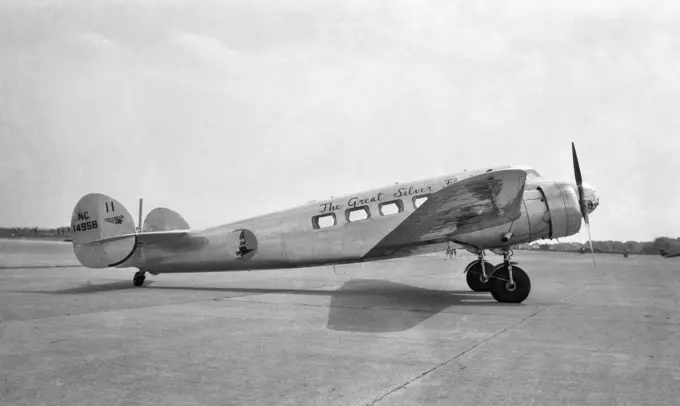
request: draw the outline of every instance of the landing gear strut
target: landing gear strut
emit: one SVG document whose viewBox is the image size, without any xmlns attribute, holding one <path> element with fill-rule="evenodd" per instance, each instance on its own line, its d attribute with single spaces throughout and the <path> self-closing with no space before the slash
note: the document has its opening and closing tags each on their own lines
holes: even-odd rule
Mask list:
<svg viewBox="0 0 680 406">
<path fill-rule="evenodd" d="M 489 274 L 493 271 L 494 267 L 490 262 L 485 261 L 483 251 L 478 251 L 478 260 L 472 262 L 467 266 L 465 271 L 466 275 L 466 281 L 469 287 L 474 291 L 491 291 L 491 284 L 489 278 Z"/>
<path fill-rule="evenodd" d="M 137 287 L 142 286 L 145 280 L 145 271 L 137 271 L 133 277 L 133 285 Z"/>
</svg>

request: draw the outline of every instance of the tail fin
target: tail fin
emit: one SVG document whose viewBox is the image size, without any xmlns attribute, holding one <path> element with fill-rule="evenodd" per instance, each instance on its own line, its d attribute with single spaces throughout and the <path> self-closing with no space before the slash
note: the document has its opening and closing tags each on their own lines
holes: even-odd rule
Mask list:
<svg viewBox="0 0 680 406">
<path fill-rule="evenodd" d="M 115 199 L 102 194 L 92 193 L 81 198 L 76 205 L 72 215 L 71 226 L 72 240 L 75 254 L 81 264 L 89 268 L 104 268 L 119 265 L 132 256 L 136 246 L 135 226 L 133 218 L 124 206 Z M 101 244 L 89 244 L 95 241 L 110 238 L 114 239 Z M 123 235 L 129 235 L 122 238 L 113 238 Z"/>
<path fill-rule="evenodd" d="M 179 230 L 189 230 L 190 227 L 187 221 L 175 211 L 165 208 L 155 208 L 149 212 L 144 221 L 142 229 L 145 232 Z"/>
</svg>

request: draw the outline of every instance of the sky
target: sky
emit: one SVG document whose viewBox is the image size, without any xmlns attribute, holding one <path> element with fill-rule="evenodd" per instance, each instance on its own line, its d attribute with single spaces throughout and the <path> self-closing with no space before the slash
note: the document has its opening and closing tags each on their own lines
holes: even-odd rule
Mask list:
<svg viewBox="0 0 680 406">
<path fill-rule="evenodd" d="M 584 180 L 598 189 L 600 205 L 590 218 L 593 240 L 648 240 L 660 235 L 680 236 L 680 192 L 676 184 L 680 166 L 680 4 L 664 1 L 527 0 L 510 4 L 504 1 L 306 0 L 285 1 L 125 0 L 42 1 L 6 0 L 0 3 L 0 226 L 68 226 L 74 205 L 86 193 L 99 192 L 117 198 L 136 218 L 138 198 L 143 197 L 145 212 L 162 205 L 182 214 L 193 228 L 209 227 L 326 198 L 402 182 L 495 165 L 529 165 L 548 179 L 573 180 L 570 142 L 576 143 Z M 584 241 L 586 231 L 563 241 Z"/>
</svg>

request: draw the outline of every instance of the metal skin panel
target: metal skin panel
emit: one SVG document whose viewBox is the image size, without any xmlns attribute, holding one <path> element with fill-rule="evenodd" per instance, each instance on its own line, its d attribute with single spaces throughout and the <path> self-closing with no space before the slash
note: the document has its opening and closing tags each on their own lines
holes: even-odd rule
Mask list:
<svg viewBox="0 0 680 406">
<path fill-rule="evenodd" d="M 581 227 L 581 223 L 582 216 L 579 204 L 578 195 L 575 189 L 571 184 L 565 183 L 551 182 L 539 185 L 539 189 L 544 195 L 546 199 L 550 213 L 551 225 L 551 233 L 549 238 L 558 238 L 572 235 L 578 233 Z"/>
<path fill-rule="evenodd" d="M 551 227 L 551 217 L 547 203 L 542 193 L 538 190 L 534 190 L 525 192 L 525 213 L 527 224 L 527 232 L 523 235 L 525 240 L 521 242 L 527 242 L 545 238 L 549 238 Z M 521 234 L 516 233 L 518 238 Z M 513 241 L 517 238 L 513 236 Z"/>
</svg>

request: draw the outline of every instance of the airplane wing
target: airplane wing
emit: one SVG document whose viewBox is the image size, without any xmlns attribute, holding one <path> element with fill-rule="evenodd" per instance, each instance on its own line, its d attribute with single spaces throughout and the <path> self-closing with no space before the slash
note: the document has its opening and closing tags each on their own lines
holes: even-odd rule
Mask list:
<svg viewBox="0 0 680 406">
<path fill-rule="evenodd" d="M 482 174 L 457 182 L 434 193 L 417 209 L 363 257 L 367 259 L 389 255 L 408 245 L 416 246 L 421 245 L 426 241 L 440 238 L 444 240 L 459 235 L 512 222 L 520 217 L 524 187 L 527 175 L 525 170 L 517 169 L 505 169 Z"/>
<path fill-rule="evenodd" d="M 94 240 L 81 245 L 90 246 L 98 245 L 114 241 L 124 239 L 130 237 L 137 237 L 137 245 L 145 245 L 151 243 L 157 243 L 175 240 L 182 237 L 190 234 L 190 230 L 167 230 L 163 231 L 159 231 L 123 234 L 112 237 Z"/>
</svg>

